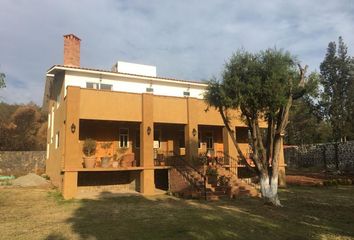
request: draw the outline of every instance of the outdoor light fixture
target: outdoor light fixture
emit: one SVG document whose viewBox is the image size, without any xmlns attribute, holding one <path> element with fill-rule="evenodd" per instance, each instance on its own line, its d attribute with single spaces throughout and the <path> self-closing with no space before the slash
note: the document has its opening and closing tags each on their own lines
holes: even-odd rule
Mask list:
<svg viewBox="0 0 354 240">
<path fill-rule="evenodd" d="M 193 136 L 196 136 L 197 132 L 197 131 L 194 127 L 192 131 Z"/>
<path fill-rule="evenodd" d="M 147 134 L 150 135 L 151 133 L 151 127 L 149 125 L 147 128 Z"/>
<path fill-rule="evenodd" d="M 75 133 L 76 127 L 74 123 L 72 123 L 71 128 L 71 132 L 74 133 Z"/>
</svg>

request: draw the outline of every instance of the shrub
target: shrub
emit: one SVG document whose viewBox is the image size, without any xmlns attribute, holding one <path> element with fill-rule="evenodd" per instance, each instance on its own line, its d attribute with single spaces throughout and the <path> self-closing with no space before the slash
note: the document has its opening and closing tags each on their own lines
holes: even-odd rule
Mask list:
<svg viewBox="0 0 354 240">
<path fill-rule="evenodd" d="M 96 152 L 96 148 L 97 146 L 96 141 L 90 138 L 87 138 L 84 143 L 83 146 L 83 153 L 88 157 L 93 156 Z"/>
</svg>

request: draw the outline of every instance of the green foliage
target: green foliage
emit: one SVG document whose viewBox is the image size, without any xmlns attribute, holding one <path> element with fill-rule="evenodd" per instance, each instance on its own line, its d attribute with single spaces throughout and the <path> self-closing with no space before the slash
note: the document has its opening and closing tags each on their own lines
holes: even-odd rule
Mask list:
<svg viewBox="0 0 354 240">
<path fill-rule="evenodd" d="M 330 141 L 331 137 L 331 129 L 329 123 L 323 120 L 321 110 L 318 104 L 318 98 L 320 94 L 319 85 L 319 81 L 320 75 L 314 72 L 309 75 L 308 79 L 310 79 L 308 82 L 308 90 L 306 94 L 301 98 L 294 101 L 290 112 L 289 119 L 289 124 L 288 129 L 286 135 L 286 143 L 289 144 L 297 144 L 295 145 L 304 144 L 321 143 Z"/>
<path fill-rule="evenodd" d="M 206 170 L 206 175 L 213 176 L 218 176 L 218 173 L 216 168 L 208 167 Z"/>
<path fill-rule="evenodd" d="M 321 76 L 321 83 L 323 87 L 323 91 L 321 95 L 321 99 L 320 106 L 321 104 L 324 119 L 328 119 L 331 125 L 333 141 L 345 141 L 352 134 L 354 138 L 354 132 L 350 132 L 352 128 L 354 130 L 352 120 L 354 110 L 354 73 L 353 60 L 347 53 L 347 47 L 344 43 L 342 38 L 339 36 L 338 43 L 338 48 L 335 42 L 330 42 L 328 46 L 326 55 L 324 61 L 320 64 Z"/>
<path fill-rule="evenodd" d="M 0 72 L 0 89 L 3 88 L 7 87 L 6 86 L 5 81 L 6 75 L 4 73 Z"/>
<path fill-rule="evenodd" d="M 97 145 L 96 141 L 90 138 L 88 138 L 84 141 L 83 148 L 83 153 L 88 157 L 92 156 L 96 153 L 96 149 Z"/>
</svg>

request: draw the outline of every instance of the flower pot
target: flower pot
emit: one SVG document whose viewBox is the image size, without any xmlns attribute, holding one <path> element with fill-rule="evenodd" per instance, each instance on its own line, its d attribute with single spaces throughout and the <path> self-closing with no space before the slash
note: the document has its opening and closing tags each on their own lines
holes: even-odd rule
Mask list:
<svg viewBox="0 0 354 240">
<path fill-rule="evenodd" d="M 117 161 L 113 161 L 112 164 L 113 169 L 114 168 L 118 168 L 119 164 L 119 162 Z"/>
<path fill-rule="evenodd" d="M 111 157 L 101 157 L 101 167 L 105 168 L 109 167 L 110 163 L 110 161 Z"/>
<path fill-rule="evenodd" d="M 96 157 L 92 156 L 90 157 L 86 157 L 82 158 L 84 159 L 84 167 L 87 168 L 94 168 L 96 164 Z"/>
</svg>

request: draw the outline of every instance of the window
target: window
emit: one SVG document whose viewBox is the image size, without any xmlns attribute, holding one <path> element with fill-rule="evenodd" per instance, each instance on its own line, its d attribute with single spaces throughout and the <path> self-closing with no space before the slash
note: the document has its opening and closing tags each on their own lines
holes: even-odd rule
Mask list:
<svg viewBox="0 0 354 240">
<path fill-rule="evenodd" d="M 54 131 L 54 106 L 52 106 L 51 113 L 52 111 L 51 116 L 51 127 L 50 136 L 50 140 L 51 144 L 53 143 Z"/>
<path fill-rule="evenodd" d="M 99 87 L 98 83 L 87 82 L 86 84 L 86 88 L 95 89 L 99 89 Z"/>
<path fill-rule="evenodd" d="M 104 90 L 108 90 L 111 91 L 112 89 L 112 85 L 110 84 L 100 84 L 100 89 Z"/>
<path fill-rule="evenodd" d="M 179 142 L 179 148 L 185 148 L 185 136 L 184 131 L 179 131 L 179 140 L 178 138 Z"/>
<path fill-rule="evenodd" d="M 249 132 L 247 127 L 236 127 L 236 139 L 238 143 L 249 143 Z"/>
<path fill-rule="evenodd" d="M 198 147 L 199 149 L 202 148 L 202 144 L 201 135 L 200 131 L 198 131 Z"/>
<path fill-rule="evenodd" d="M 128 138 L 129 134 L 129 133 L 128 129 L 124 128 L 121 128 L 119 131 L 119 147 L 122 148 L 128 148 L 129 146 Z"/>
<path fill-rule="evenodd" d="M 59 147 L 59 142 L 60 138 L 59 140 L 60 135 L 59 137 L 59 132 L 57 132 L 55 138 L 55 148 L 58 149 Z"/>
<path fill-rule="evenodd" d="M 138 128 L 135 133 L 135 148 L 140 148 L 140 131 Z"/>
<path fill-rule="evenodd" d="M 112 86 L 114 85 L 110 84 L 96 83 L 90 82 L 86 82 L 86 88 L 94 89 L 109 90 L 111 91 L 112 90 Z"/>
<path fill-rule="evenodd" d="M 155 90 L 151 87 L 148 87 L 147 89 L 146 87 L 146 92 L 149 92 L 151 93 Z"/>
<path fill-rule="evenodd" d="M 60 91 L 57 95 L 56 100 L 56 107 L 59 108 L 60 104 L 60 100 L 61 98 Z"/>
<path fill-rule="evenodd" d="M 46 159 L 49 159 L 49 155 L 50 145 L 51 144 L 47 143 L 46 155 Z"/>
<path fill-rule="evenodd" d="M 154 130 L 154 148 L 160 148 L 160 131 L 158 130 Z"/>
<path fill-rule="evenodd" d="M 206 134 L 206 138 L 204 139 L 206 139 L 207 149 L 211 149 L 215 148 L 213 146 L 213 137 L 211 132 Z"/>
<path fill-rule="evenodd" d="M 183 96 L 188 97 L 190 96 L 190 92 L 188 91 L 184 91 L 183 94 Z"/>
</svg>

